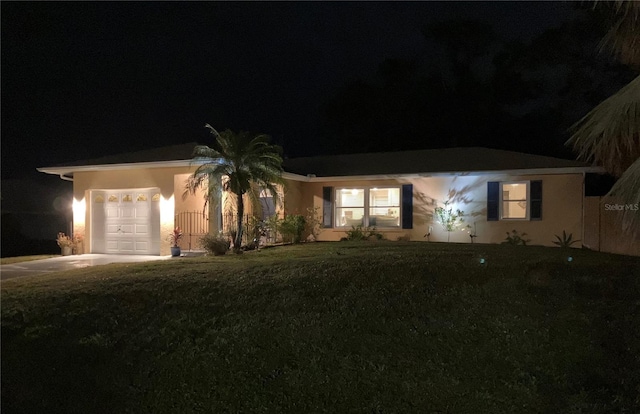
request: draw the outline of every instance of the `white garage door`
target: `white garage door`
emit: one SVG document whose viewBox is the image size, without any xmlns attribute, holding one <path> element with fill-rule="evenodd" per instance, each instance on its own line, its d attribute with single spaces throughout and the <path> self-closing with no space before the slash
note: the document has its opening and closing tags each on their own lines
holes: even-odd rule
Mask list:
<svg viewBox="0 0 640 414">
<path fill-rule="evenodd" d="M 126 190 L 91 191 L 91 208 L 92 226 L 91 230 L 92 252 L 97 253 L 122 254 L 160 255 L 160 222 L 159 191 L 155 189 L 129 189 Z"/>
</svg>

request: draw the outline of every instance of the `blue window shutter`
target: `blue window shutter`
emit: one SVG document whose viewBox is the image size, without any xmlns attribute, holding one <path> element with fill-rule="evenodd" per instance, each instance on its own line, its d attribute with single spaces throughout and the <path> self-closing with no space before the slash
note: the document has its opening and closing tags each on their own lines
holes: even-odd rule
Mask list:
<svg viewBox="0 0 640 414">
<path fill-rule="evenodd" d="M 499 221 L 499 193 L 500 195 L 499 186 L 499 182 L 488 182 L 487 207 L 487 221 Z"/>
<path fill-rule="evenodd" d="M 403 184 L 402 187 L 402 229 L 413 229 L 413 184 Z"/>
<path fill-rule="evenodd" d="M 331 228 L 333 225 L 333 187 L 323 187 L 323 228 Z"/>
<path fill-rule="evenodd" d="M 530 181 L 530 220 L 542 220 L 542 180 Z"/>
</svg>

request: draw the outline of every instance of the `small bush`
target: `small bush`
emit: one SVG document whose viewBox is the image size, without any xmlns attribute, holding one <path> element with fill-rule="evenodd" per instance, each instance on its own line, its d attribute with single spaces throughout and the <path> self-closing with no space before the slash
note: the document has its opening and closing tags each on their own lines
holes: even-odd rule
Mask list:
<svg viewBox="0 0 640 414">
<path fill-rule="evenodd" d="M 513 232 L 506 232 L 507 236 L 505 240 L 501 243 L 503 244 L 516 245 L 521 245 L 525 246 L 532 240 L 528 239 L 525 239 L 525 236 L 528 234 L 524 232 L 520 234 L 515 229 L 511 231 Z"/>
<path fill-rule="evenodd" d="M 407 242 L 410 241 L 410 236 L 408 235 L 397 236 L 397 241 L 403 242 Z"/>
<path fill-rule="evenodd" d="M 266 236 L 270 229 L 267 220 L 263 220 L 255 216 L 249 216 L 244 225 L 244 233 L 246 236 L 246 244 L 241 247 L 245 250 L 255 250 L 259 248 L 262 237 Z"/>
<path fill-rule="evenodd" d="M 442 227 L 447 233 L 447 243 L 450 239 L 450 234 L 455 231 L 461 227 L 464 221 L 463 217 L 465 213 L 461 210 L 456 208 L 455 212 L 452 207 L 450 207 L 451 202 L 449 201 L 444 202 L 444 207 L 436 207 L 434 213 L 438 223 L 440 223 Z"/>
<path fill-rule="evenodd" d="M 200 241 L 203 247 L 207 252 L 212 254 L 216 256 L 224 255 L 228 251 L 230 247 L 230 243 L 229 239 L 221 235 L 216 236 L 208 234 L 202 237 L 201 237 Z"/>
<path fill-rule="evenodd" d="M 284 241 L 288 241 L 294 243 L 300 243 L 302 240 L 302 236 L 305 230 L 306 226 L 306 221 L 304 216 L 300 215 L 287 215 L 279 224 L 279 229 Z"/>
<path fill-rule="evenodd" d="M 308 240 L 310 239 L 316 241 L 320 232 L 322 231 L 323 218 L 319 207 L 312 208 L 307 208 L 307 214 L 305 217 L 306 224 L 306 228 L 305 235 Z"/>
<path fill-rule="evenodd" d="M 572 233 L 571 233 L 567 235 L 565 231 L 564 229 L 562 233 L 562 239 L 559 235 L 555 235 L 555 236 L 557 240 L 552 242 L 555 244 L 559 246 L 559 247 L 566 248 L 570 247 L 572 244 L 576 243 L 581 240 L 579 239 L 573 240 L 572 237 Z"/>
<path fill-rule="evenodd" d="M 349 230 L 346 231 L 346 240 L 351 241 L 359 241 L 368 240 L 373 237 L 377 240 L 383 240 L 385 235 L 377 231 L 375 227 L 364 227 L 360 225 L 358 226 L 354 226 Z"/>
</svg>

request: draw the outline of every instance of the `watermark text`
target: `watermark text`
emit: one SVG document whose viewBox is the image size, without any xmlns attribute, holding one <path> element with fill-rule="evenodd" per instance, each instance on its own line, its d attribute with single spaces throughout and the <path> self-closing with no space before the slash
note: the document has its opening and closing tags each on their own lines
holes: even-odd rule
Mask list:
<svg viewBox="0 0 640 414">
<path fill-rule="evenodd" d="M 639 211 L 640 209 L 640 205 L 639 203 L 631 204 L 609 204 L 607 202 L 604 206 L 605 211 Z"/>
</svg>

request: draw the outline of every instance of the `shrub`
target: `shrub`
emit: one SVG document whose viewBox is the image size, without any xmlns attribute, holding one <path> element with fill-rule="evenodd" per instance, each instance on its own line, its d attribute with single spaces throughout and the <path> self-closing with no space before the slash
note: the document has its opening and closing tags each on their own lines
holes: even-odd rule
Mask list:
<svg viewBox="0 0 640 414">
<path fill-rule="evenodd" d="M 302 236 L 305 230 L 306 225 L 306 221 L 304 216 L 300 215 L 287 215 L 284 219 L 279 222 L 279 231 L 282 235 L 284 241 L 288 241 L 294 243 L 300 243 L 302 240 Z"/>
<path fill-rule="evenodd" d="M 320 232 L 322 231 L 322 225 L 323 221 L 319 206 L 312 208 L 307 208 L 307 215 L 305 216 L 306 226 L 306 236 L 314 241 L 316 241 Z"/>
<path fill-rule="evenodd" d="M 364 227 L 360 225 L 358 226 L 354 226 L 349 230 L 346 231 L 346 240 L 351 241 L 359 241 L 368 240 L 373 236 L 376 240 L 380 240 L 384 239 L 384 235 L 377 231 L 375 227 Z"/>
<path fill-rule="evenodd" d="M 245 250 L 254 250 L 259 248 L 261 238 L 267 235 L 268 230 L 268 226 L 266 220 L 262 220 L 255 216 L 249 216 L 245 223 L 245 229 L 244 231 L 247 238 L 247 242 L 245 246 L 244 245 Z"/>
<path fill-rule="evenodd" d="M 281 238 L 279 234 L 280 230 L 280 224 L 282 220 L 277 217 L 277 215 L 272 215 L 263 220 L 263 228 L 264 234 L 267 238 L 268 241 L 274 242 L 278 242 Z"/>
<path fill-rule="evenodd" d="M 216 256 L 224 255 L 228 251 L 230 247 L 230 243 L 229 239 L 220 234 L 215 236 L 210 234 L 208 234 L 202 237 L 201 237 L 200 241 L 203 247 L 207 252 L 212 254 Z"/>
<path fill-rule="evenodd" d="M 447 242 L 449 242 L 451 232 L 457 230 L 462 225 L 464 221 L 462 217 L 464 216 L 464 212 L 458 208 L 454 211 L 452 207 L 449 207 L 450 201 L 444 202 L 444 207 L 436 207 L 434 212 L 438 222 L 448 234 Z"/>
<path fill-rule="evenodd" d="M 552 242 L 555 244 L 559 246 L 559 247 L 566 248 L 570 247 L 571 245 L 579 241 L 580 241 L 580 239 L 572 240 L 572 234 L 571 232 L 568 236 L 565 231 L 564 229 L 562 233 L 562 239 L 560 236 L 556 235 L 555 236 L 557 240 Z"/>
<path fill-rule="evenodd" d="M 525 239 L 525 236 L 528 234 L 524 232 L 520 234 L 515 229 L 510 232 L 505 233 L 507 234 L 506 240 L 502 242 L 502 244 L 517 245 L 521 245 L 525 246 L 532 240 L 528 239 Z"/>
</svg>

